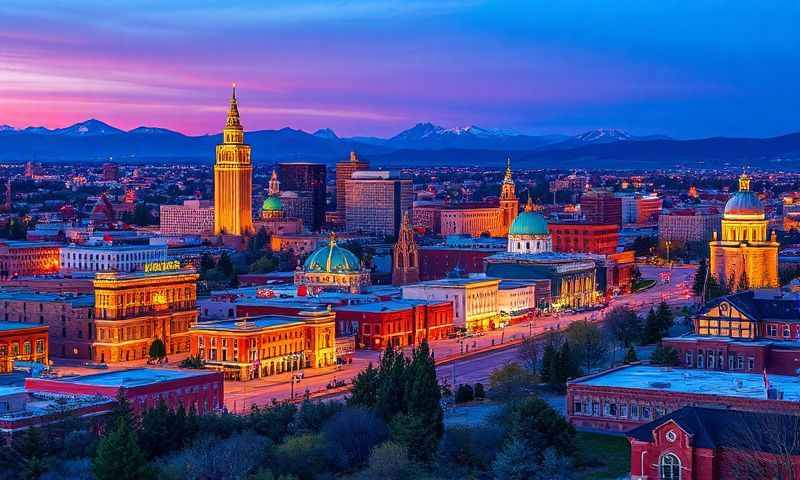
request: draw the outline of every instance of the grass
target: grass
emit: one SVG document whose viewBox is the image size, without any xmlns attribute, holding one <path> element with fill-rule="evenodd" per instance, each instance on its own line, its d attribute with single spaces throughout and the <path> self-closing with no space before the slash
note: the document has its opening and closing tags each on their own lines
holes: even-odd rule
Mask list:
<svg viewBox="0 0 800 480">
<path fill-rule="evenodd" d="M 656 280 L 647 279 L 645 280 L 641 280 L 637 281 L 633 284 L 632 288 L 634 292 L 639 292 L 648 289 L 652 287 L 656 284 Z"/>
<path fill-rule="evenodd" d="M 585 432 L 577 432 L 576 437 L 576 444 L 579 454 L 578 464 L 582 466 L 577 472 L 576 478 L 580 480 L 611 480 L 627 476 L 630 471 L 630 447 L 627 437 Z"/>
</svg>

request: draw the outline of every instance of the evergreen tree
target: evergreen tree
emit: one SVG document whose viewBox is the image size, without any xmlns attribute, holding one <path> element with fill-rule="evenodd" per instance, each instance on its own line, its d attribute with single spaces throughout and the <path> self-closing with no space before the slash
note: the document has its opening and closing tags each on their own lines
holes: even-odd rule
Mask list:
<svg viewBox="0 0 800 480">
<path fill-rule="evenodd" d="M 654 309 L 651 308 L 646 317 L 642 335 L 642 344 L 653 344 L 661 339 L 659 320 Z"/>
<path fill-rule="evenodd" d="M 200 272 L 203 273 L 207 272 L 209 270 L 214 269 L 216 265 L 212 256 L 208 253 L 204 253 L 200 259 Z"/>
<path fill-rule="evenodd" d="M 543 383 L 549 383 L 551 379 L 552 370 L 557 354 L 555 347 L 551 342 L 545 346 L 543 353 L 542 359 L 542 363 L 540 379 Z"/>
<path fill-rule="evenodd" d="M 706 282 L 706 278 L 708 271 L 708 265 L 705 257 L 699 261 L 697 269 L 695 275 L 693 286 L 693 293 L 697 296 L 702 295 L 704 290 L 704 286 Z"/>
<path fill-rule="evenodd" d="M 112 408 L 109 420 L 108 425 L 112 427 L 116 426 L 121 419 L 127 424 L 132 427 L 133 421 L 133 412 L 130 403 L 125 394 L 124 390 L 120 388 L 117 393 L 116 398 L 116 402 Z"/>
<path fill-rule="evenodd" d="M 664 347 L 659 343 L 658 345 L 651 355 L 651 363 L 658 365 L 677 366 L 680 362 L 677 350 L 671 347 Z"/>
<path fill-rule="evenodd" d="M 235 270 L 232 262 L 228 254 L 223 252 L 220 257 L 218 262 L 216 268 L 221 271 L 226 278 L 232 279 L 235 273 Z"/>
<path fill-rule="evenodd" d="M 665 301 L 662 301 L 659 305 L 656 314 L 658 324 L 662 338 L 667 335 L 674 324 L 674 315 L 671 309 Z"/>
<path fill-rule="evenodd" d="M 167 357 L 166 349 L 164 343 L 160 338 L 155 338 L 152 342 L 150 346 L 148 355 L 150 360 L 154 360 L 159 361 Z"/>
<path fill-rule="evenodd" d="M 397 351 L 391 345 L 384 351 L 379 368 L 379 379 L 376 397 L 376 413 L 388 422 L 397 414 L 406 411 L 406 360 L 401 351 Z"/>
<path fill-rule="evenodd" d="M 147 410 L 142 414 L 141 423 L 138 433 L 138 440 L 143 453 L 149 460 L 163 455 L 175 446 L 170 444 L 171 427 L 170 412 L 164 400 L 160 399 L 157 406 Z"/>
<path fill-rule="evenodd" d="M 366 369 L 357 374 L 352 383 L 352 387 L 350 395 L 348 399 L 348 404 L 354 406 L 362 406 L 368 408 L 374 408 L 377 402 L 377 392 L 380 379 L 379 371 L 370 362 Z"/>
<path fill-rule="evenodd" d="M 408 365 L 406 376 L 407 387 L 406 394 L 407 410 L 409 414 L 414 415 L 424 420 L 429 433 L 438 441 L 444 432 L 443 415 L 441 404 L 441 391 L 438 383 L 434 358 L 425 339 L 421 344 L 413 350 L 411 361 Z"/>
<path fill-rule="evenodd" d="M 623 361 L 623 362 L 627 364 L 632 363 L 638 361 L 638 359 L 635 348 L 631 345 L 628 349 L 626 353 L 626 355 Z"/>
<path fill-rule="evenodd" d="M 122 417 L 120 417 L 114 430 L 100 439 L 93 462 L 92 467 L 96 480 L 143 480 L 155 477 L 153 468 L 149 465 L 137 442 L 135 434 L 128 422 Z"/>
</svg>

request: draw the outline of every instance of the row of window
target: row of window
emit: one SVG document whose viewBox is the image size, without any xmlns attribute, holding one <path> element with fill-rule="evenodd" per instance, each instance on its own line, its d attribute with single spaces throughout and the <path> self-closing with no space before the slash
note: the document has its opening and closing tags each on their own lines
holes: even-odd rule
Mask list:
<svg viewBox="0 0 800 480">
<path fill-rule="evenodd" d="M 716 351 L 709 350 L 704 354 L 704 349 L 698 349 L 697 353 L 696 362 L 697 368 L 707 368 L 711 369 L 718 368 L 725 368 L 725 354 L 721 351 Z M 746 370 L 751 371 L 755 369 L 755 359 L 752 355 L 745 359 L 743 355 L 736 355 L 729 353 L 727 356 L 727 368 L 730 370 L 745 370 L 745 360 L 747 366 Z M 688 368 L 694 366 L 694 351 L 685 351 L 685 363 Z"/>
<path fill-rule="evenodd" d="M 37 339 L 33 345 L 31 341 L 26 341 L 22 343 L 22 355 L 32 355 L 32 346 L 35 345 L 35 350 L 36 354 L 44 354 L 44 339 Z M 10 351 L 11 357 L 16 357 L 20 355 L 20 345 L 18 342 L 10 343 L 10 350 L 8 344 L 0 344 L 0 358 L 8 357 Z"/>
<path fill-rule="evenodd" d="M 667 413 L 665 408 L 661 406 L 640 405 L 636 403 L 629 404 L 624 402 L 616 403 L 606 401 L 602 402 L 598 400 L 582 399 L 584 400 L 576 400 L 573 405 L 573 414 L 584 416 L 607 417 L 635 420 L 644 420 L 649 421 L 663 416 Z"/>
</svg>

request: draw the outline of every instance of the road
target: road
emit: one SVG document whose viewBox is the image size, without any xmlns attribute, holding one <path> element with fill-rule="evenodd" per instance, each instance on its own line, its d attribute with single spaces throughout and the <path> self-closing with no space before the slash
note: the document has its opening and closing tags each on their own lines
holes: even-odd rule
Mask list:
<svg viewBox="0 0 800 480">
<path fill-rule="evenodd" d="M 451 339 L 432 342 L 431 348 L 438 361 L 456 358 L 455 367 L 449 363 L 438 367 L 437 371 L 440 379 L 452 385 L 453 369 L 455 369 L 456 384 L 484 382 L 495 368 L 515 359 L 517 355 L 515 346 L 493 351 L 508 343 L 514 345 L 521 339 L 531 334 L 538 335 L 550 330 L 563 330 L 572 322 L 586 318 L 596 321 L 601 321 L 604 310 L 568 315 L 554 315 L 535 318 L 532 323 L 526 322 L 489 332 L 482 336 L 465 339 Z M 690 267 L 669 269 L 671 276 L 669 283 L 663 282 L 660 275 L 668 269 L 661 267 L 642 265 L 640 269 L 643 278 L 657 280 L 657 284 L 645 291 L 619 297 L 611 301 L 608 308 L 619 305 L 628 305 L 643 314 L 663 300 L 673 307 L 678 308 L 694 302 L 689 292 L 695 269 Z M 287 373 L 247 382 L 225 382 L 225 404 L 230 411 L 245 411 L 253 404 L 264 405 L 276 400 L 289 400 L 291 393 L 291 376 Z M 376 363 L 380 352 L 368 350 L 356 351 L 352 364 L 340 369 L 307 370 L 303 379 L 294 386 L 295 398 L 300 398 L 307 389 L 311 394 L 327 392 L 325 386 L 334 380 L 344 380 L 348 382 L 371 362 Z M 485 353 L 477 353 L 464 358 L 459 358 L 462 353 L 468 353 L 476 349 L 493 350 Z"/>
</svg>

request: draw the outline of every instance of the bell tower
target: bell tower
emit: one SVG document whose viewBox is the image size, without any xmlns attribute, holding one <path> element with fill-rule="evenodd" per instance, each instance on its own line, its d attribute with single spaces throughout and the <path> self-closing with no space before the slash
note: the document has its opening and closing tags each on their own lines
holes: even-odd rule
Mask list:
<svg viewBox="0 0 800 480">
<path fill-rule="evenodd" d="M 501 226 L 500 230 L 502 235 L 507 235 L 510 227 L 519 212 L 519 202 L 515 194 L 515 185 L 512 177 L 512 173 L 510 165 L 510 157 L 507 161 L 507 165 L 503 182 L 501 188 L 499 204 Z"/>
<path fill-rule="evenodd" d="M 414 240 L 413 231 L 411 228 L 407 211 L 403 215 L 401 226 L 399 230 L 397 242 L 394 247 L 393 252 L 392 285 L 403 285 L 411 283 L 415 283 L 419 281 L 419 259 L 417 246 Z"/>
<path fill-rule="evenodd" d="M 268 185 L 268 196 L 277 196 L 280 192 L 280 182 L 278 179 L 276 171 L 275 172 L 274 168 Z"/>
<path fill-rule="evenodd" d="M 252 173 L 251 150 L 249 145 L 244 144 L 244 133 L 239 114 L 235 87 L 234 83 L 226 124 L 223 130 L 223 142 L 216 147 L 216 160 L 214 168 L 215 206 L 215 234 L 243 235 L 252 232 Z"/>
</svg>

